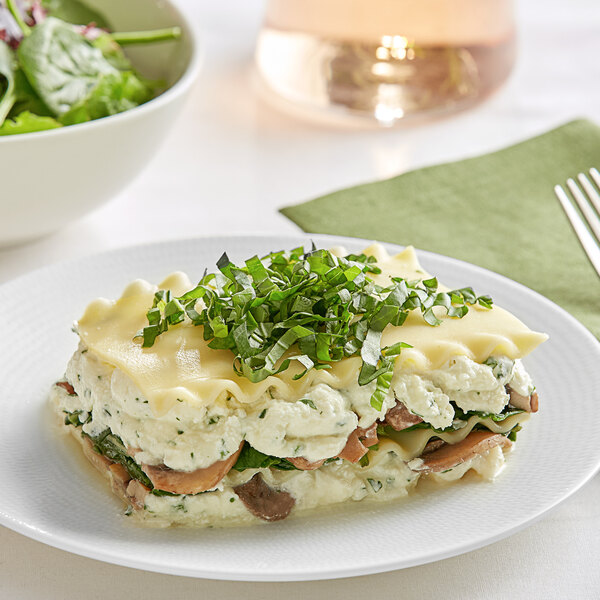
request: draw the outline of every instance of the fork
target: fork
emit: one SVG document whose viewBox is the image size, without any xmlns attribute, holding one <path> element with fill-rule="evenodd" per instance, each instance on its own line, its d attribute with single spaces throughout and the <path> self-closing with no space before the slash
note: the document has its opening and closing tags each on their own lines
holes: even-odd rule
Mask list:
<svg viewBox="0 0 600 600">
<path fill-rule="evenodd" d="M 554 191 L 582 246 L 596 272 L 600 277 L 600 195 L 588 178 L 584 173 L 579 173 L 577 177 L 580 187 L 571 177 L 567 181 L 567 186 L 576 202 L 582 217 L 577 211 L 563 187 L 556 185 Z M 591 168 L 588 173 L 598 187 L 600 189 L 600 174 L 596 168 Z"/>
</svg>

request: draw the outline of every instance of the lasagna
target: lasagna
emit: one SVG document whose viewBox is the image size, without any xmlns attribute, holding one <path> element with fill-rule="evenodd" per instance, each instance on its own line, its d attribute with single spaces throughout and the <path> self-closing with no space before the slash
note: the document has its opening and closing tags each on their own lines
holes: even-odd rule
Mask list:
<svg viewBox="0 0 600 600">
<path fill-rule="evenodd" d="M 350 501 L 388 501 L 406 496 L 422 479 L 451 483 L 471 471 L 489 481 L 499 473 L 524 421 L 539 408 L 535 386 L 520 360 L 547 338 L 529 329 L 517 318 L 469 288 L 448 290 L 422 269 L 411 246 L 393 257 L 376 243 L 359 254 L 347 254 L 343 249 L 278 252 L 234 266 L 224 254 L 215 273 L 206 274 L 195 287 L 184 273 L 174 273 L 158 286 L 139 279 L 129 285 L 118 300 L 93 300 L 75 326 L 80 341 L 63 378 L 52 387 L 51 401 L 65 428 L 77 437 L 87 458 L 109 479 L 112 489 L 127 505 L 126 513 L 148 525 L 221 526 L 280 520 L 303 511 Z"/>
</svg>

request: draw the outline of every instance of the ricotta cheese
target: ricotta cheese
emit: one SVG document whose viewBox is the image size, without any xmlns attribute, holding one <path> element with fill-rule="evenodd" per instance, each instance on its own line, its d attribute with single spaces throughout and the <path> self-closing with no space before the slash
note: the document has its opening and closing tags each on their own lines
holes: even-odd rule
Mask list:
<svg viewBox="0 0 600 600">
<path fill-rule="evenodd" d="M 358 425 L 357 415 L 353 412 L 350 398 L 324 384 L 318 384 L 297 401 L 273 399 L 266 403 L 260 403 L 251 414 L 244 425 L 245 437 L 252 447 L 266 454 L 281 457 L 303 457 L 310 461 L 314 461 L 335 456 L 340 453 L 346 444 L 348 437 Z"/>
<path fill-rule="evenodd" d="M 428 375 L 432 381 L 448 394 L 452 395 L 452 400 L 464 411 L 477 411 L 493 413 L 499 413 L 510 400 L 502 382 L 496 378 L 491 367 L 485 364 L 480 364 L 473 361 L 464 356 L 460 356 L 450 360 L 445 368 L 431 371 Z"/>
<path fill-rule="evenodd" d="M 428 379 L 412 374 L 396 373 L 392 382 L 392 387 L 397 399 L 404 403 L 411 412 L 419 416 L 426 422 L 439 429 L 444 429 L 452 424 L 454 412 L 448 395 Z"/>
<path fill-rule="evenodd" d="M 535 389 L 535 387 L 530 376 L 525 369 L 521 360 L 518 359 L 514 361 L 514 369 L 512 373 L 512 377 L 509 382 L 511 388 L 520 395 L 527 396 L 531 395 Z"/>
<path fill-rule="evenodd" d="M 390 391 L 379 412 L 369 405 L 375 382 L 365 386 L 354 385 L 338 390 L 322 383 L 308 389 L 302 397 L 295 400 L 281 399 L 269 392 L 251 404 L 241 404 L 231 395 L 208 406 L 178 402 L 161 418 L 155 416 L 142 392 L 124 372 L 105 363 L 82 345 L 69 362 L 66 375 L 76 391 L 76 396 L 62 395 L 60 410 L 68 412 L 81 411 L 80 419 L 83 423 L 91 413 L 91 420 L 83 425 L 83 431 L 94 437 L 108 428 L 121 438 L 125 446 L 135 450 L 135 459 L 139 464 L 164 465 L 175 470 L 190 471 L 207 467 L 234 454 L 244 439 L 263 454 L 284 458 L 302 457 L 312 462 L 333 457 L 342 451 L 350 434 L 359 426 L 365 428 L 384 418 L 386 412 L 399 400 L 437 430 L 455 427 L 453 402 L 465 411 L 472 410 L 487 413 L 499 413 L 509 400 L 501 381 L 496 379 L 490 366 L 475 363 L 466 357 L 458 357 L 440 369 L 421 375 L 399 371 L 395 373 Z M 509 383 L 519 389 L 534 387 L 520 360 L 511 371 Z"/>
</svg>

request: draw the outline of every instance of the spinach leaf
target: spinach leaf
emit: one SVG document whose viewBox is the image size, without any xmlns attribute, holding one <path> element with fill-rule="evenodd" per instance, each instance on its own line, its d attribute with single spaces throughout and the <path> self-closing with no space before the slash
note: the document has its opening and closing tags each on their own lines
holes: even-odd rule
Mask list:
<svg viewBox="0 0 600 600">
<path fill-rule="evenodd" d="M 127 450 L 120 437 L 114 434 L 107 428 L 99 434 L 94 437 L 82 431 L 82 436 L 89 438 L 93 445 L 94 451 L 114 462 L 121 464 L 128 472 L 131 477 L 138 480 L 152 490 L 153 485 L 145 473 L 132 457 L 128 454 Z M 82 424 L 79 419 L 80 411 L 75 411 L 66 415 L 65 424 L 77 427 Z M 91 420 L 91 414 L 87 419 L 86 423 Z"/>
<path fill-rule="evenodd" d="M 522 425 L 518 424 L 510 430 L 506 437 L 512 442 L 516 442 L 517 440 L 517 433 L 522 430 Z"/>
<path fill-rule="evenodd" d="M 162 496 L 180 496 L 181 494 L 174 493 L 163 490 L 160 490 L 155 488 L 151 490 L 151 494 L 157 496 L 161 497 Z"/>
<path fill-rule="evenodd" d="M 96 437 L 89 436 L 93 444 L 93 447 L 96 452 L 106 457 L 114 462 L 120 463 L 128 472 L 131 477 L 138 480 L 152 490 L 153 485 L 142 469 L 128 453 L 121 439 L 110 431 L 110 429 L 106 429 Z"/>
<path fill-rule="evenodd" d="M 85 413 L 87 415 L 85 421 L 81 421 L 81 417 L 85 412 L 81 410 L 75 410 L 77 411 L 69 412 L 65 411 L 65 419 L 64 421 L 65 425 L 71 425 L 75 427 L 81 427 L 82 425 L 91 421 L 91 414 Z"/>
<path fill-rule="evenodd" d="M 283 470 L 294 470 L 295 468 L 290 462 L 282 458 L 270 456 L 262 453 L 256 450 L 249 444 L 245 443 L 243 448 L 236 462 L 232 468 L 240 472 L 252 468 L 267 468 L 271 467 Z"/>
<path fill-rule="evenodd" d="M 15 116 L 14 119 L 6 119 L 0 127 L 0 136 L 28 133 L 53 129 L 61 127 L 61 124 L 52 117 L 35 115 L 27 110 Z"/>
<path fill-rule="evenodd" d="M 15 71 L 15 92 L 16 100 L 7 117 L 13 119 L 19 114 L 27 111 L 36 115 L 51 117 L 53 114 L 41 99 L 32 87 L 22 70 L 20 69 Z"/>
<path fill-rule="evenodd" d="M 20 64 L 31 85 L 44 102 L 56 116 L 66 113 L 76 104 L 84 100 L 98 83 L 99 78 L 104 75 L 118 75 L 119 71 L 112 66 L 103 56 L 100 50 L 91 46 L 87 41 L 68 24 L 56 18 L 48 17 L 45 21 L 34 27 L 21 43 L 17 51 Z"/>
<path fill-rule="evenodd" d="M 13 52 L 5 42 L 0 41 L 0 125 L 4 122 L 16 99 L 15 90 L 14 65 L 14 59 Z"/>
<path fill-rule="evenodd" d="M 69 125 L 80 123 L 120 113 L 135 107 L 151 99 L 153 93 L 131 72 L 119 72 L 115 74 L 102 75 L 97 84 L 88 96 L 77 103 L 59 119 L 62 124 Z"/>
<path fill-rule="evenodd" d="M 47 11 L 49 15 L 70 23 L 80 25 L 87 25 L 94 22 L 97 27 L 104 28 L 110 28 L 109 24 L 105 18 L 99 13 L 81 2 L 77 0 L 42 0 L 41 5 Z"/>
<path fill-rule="evenodd" d="M 479 411 L 464 411 L 456 406 L 455 409 L 455 419 L 458 419 L 466 421 L 473 416 L 478 416 L 481 418 L 490 418 L 495 422 L 500 422 L 514 415 L 526 412 L 522 409 L 512 408 L 507 404 L 499 414 Z"/>
</svg>

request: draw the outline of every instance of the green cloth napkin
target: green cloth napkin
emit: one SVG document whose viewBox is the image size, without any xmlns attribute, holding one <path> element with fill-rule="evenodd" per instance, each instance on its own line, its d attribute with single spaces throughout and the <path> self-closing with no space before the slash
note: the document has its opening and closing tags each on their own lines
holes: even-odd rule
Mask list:
<svg viewBox="0 0 600 600">
<path fill-rule="evenodd" d="M 600 168 L 600 127 L 586 120 L 576 120 L 529 140 L 487 155 L 412 171 L 390 179 L 343 190 L 294 206 L 284 208 L 280 211 L 306 231 L 372 239 L 421 248 L 474 263 L 518 281 L 535 290 L 562 306 L 600 338 L 600 280 L 591 266 L 553 192 L 554 185 L 594 166 Z"/>
</svg>

